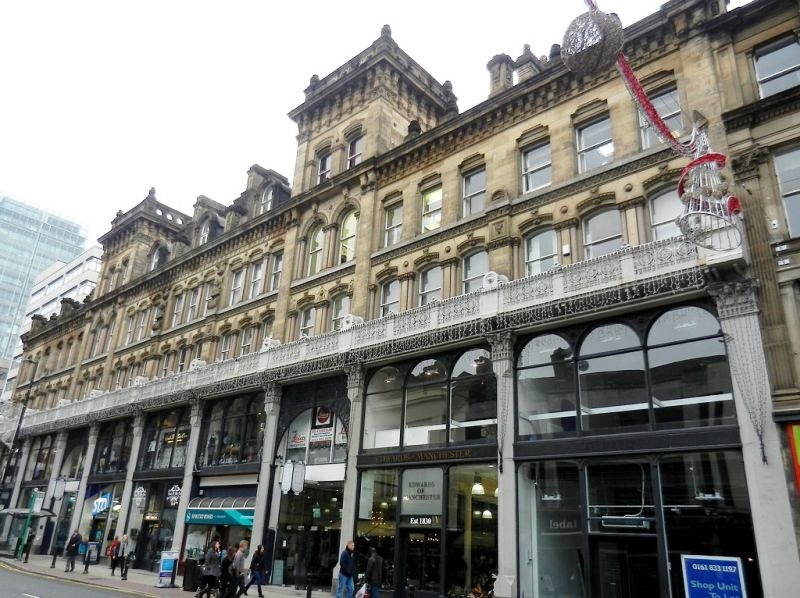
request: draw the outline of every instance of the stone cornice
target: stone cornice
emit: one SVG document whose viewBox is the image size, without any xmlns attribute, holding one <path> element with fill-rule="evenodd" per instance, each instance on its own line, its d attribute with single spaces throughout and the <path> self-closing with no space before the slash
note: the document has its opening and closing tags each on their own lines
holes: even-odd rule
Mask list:
<svg viewBox="0 0 800 598">
<path fill-rule="evenodd" d="M 791 113 L 797 113 L 800 109 L 800 85 L 722 114 L 722 118 L 726 131 L 730 133 L 742 129 L 750 128 Z"/>
</svg>

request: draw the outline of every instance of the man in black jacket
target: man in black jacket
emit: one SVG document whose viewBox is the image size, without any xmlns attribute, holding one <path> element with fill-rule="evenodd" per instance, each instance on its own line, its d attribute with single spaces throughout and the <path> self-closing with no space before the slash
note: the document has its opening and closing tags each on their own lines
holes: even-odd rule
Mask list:
<svg viewBox="0 0 800 598">
<path fill-rule="evenodd" d="M 377 598 L 383 582 L 384 559 L 378 553 L 375 547 L 370 547 L 369 552 L 369 556 L 366 567 L 365 580 L 371 598 Z"/>
<path fill-rule="evenodd" d="M 82 537 L 77 529 L 76 529 L 68 540 L 65 548 L 66 564 L 65 572 L 75 571 L 75 558 L 79 552 L 79 548 L 82 542 Z"/>
<path fill-rule="evenodd" d="M 338 576 L 337 598 L 353 598 L 354 590 L 355 560 L 353 556 L 355 545 L 353 540 L 348 540 L 345 550 L 341 553 L 339 563 L 340 570 Z"/>
</svg>

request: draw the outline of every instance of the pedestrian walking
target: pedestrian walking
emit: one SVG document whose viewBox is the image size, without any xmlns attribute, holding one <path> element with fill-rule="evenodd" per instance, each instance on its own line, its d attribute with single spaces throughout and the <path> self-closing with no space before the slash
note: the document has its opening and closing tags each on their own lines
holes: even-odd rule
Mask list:
<svg viewBox="0 0 800 598">
<path fill-rule="evenodd" d="M 247 590 L 255 583 L 257 586 L 259 598 L 263 598 L 262 586 L 266 581 L 266 559 L 263 544 L 258 546 L 251 560 L 250 567 L 250 579 L 239 595 L 247 595 Z"/>
<path fill-rule="evenodd" d="M 236 593 L 235 595 L 237 598 L 242 595 L 246 595 L 245 581 L 246 561 L 246 557 L 249 546 L 249 541 L 243 540 L 239 542 L 239 547 L 234 557 L 233 563 L 233 567 L 235 574 L 235 581 Z"/>
<path fill-rule="evenodd" d="M 353 598 L 354 592 L 355 558 L 353 557 L 355 545 L 353 540 L 349 540 L 346 545 L 345 550 L 340 554 L 339 565 L 338 584 L 336 598 Z"/>
<path fill-rule="evenodd" d="M 120 543 L 119 536 L 115 536 L 109 547 L 107 551 L 107 555 L 109 559 L 111 571 L 111 576 L 115 576 L 115 570 L 117 566 L 117 549 Z"/>
<path fill-rule="evenodd" d="M 220 542 L 216 539 L 209 548 L 205 555 L 202 571 L 202 577 L 200 586 L 195 595 L 196 598 L 201 598 L 205 593 L 208 598 L 212 598 L 212 592 L 216 597 L 221 572 L 220 549 Z"/>
<path fill-rule="evenodd" d="M 236 592 L 236 583 L 235 572 L 233 566 L 233 562 L 237 551 L 235 546 L 229 546 L 226 553 L 221 562 L 220 569 L 220 575 L 219 579 L 220 591 L 219 598 L 232 598 Z"/>
<path fill-rule="evenodd" d="M 120 568 L 120 574 L 121 580 L 127 580 L 127 576 L 129 561 L 132 555 L 129 550 L 129 542 L 127 534 L 123 534 L 122 538 L 116 548 L 115 559 Z M 113 569 L 112 574 L 113 576 Z"/>
<path fill-rule="evenodd" d="M 65 550 L 66 562 L 65 572 L 70 572 L 75 570 L 75 558 L 78 554 L 79 548 L 82 542 L 82 537 L 77 529 L 76 529 L 70 537 L 67 542 Z"/>
<path fill-rule="evenodd" d="M 369 556 L 366 567 L 365 576 L 365 582 L 367 585 L 367 590 L 371 598 L 377 598 L 380 589 L 384 580 L 384 559 L 378 554 L 377 550 L 374 546 L 369 548 Z"/>
</svg>

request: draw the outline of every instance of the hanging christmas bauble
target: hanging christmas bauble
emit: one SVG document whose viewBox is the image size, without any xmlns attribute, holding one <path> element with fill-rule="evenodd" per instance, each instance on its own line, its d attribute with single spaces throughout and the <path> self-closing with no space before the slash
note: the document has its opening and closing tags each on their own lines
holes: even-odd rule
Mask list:
<svg viewBox="0 0 800 598">
<path fill-rule="evenodd" d="M 569 26 L 564 36 L 561 51 L 562 60 L 569 69 L 579 74 L 584 75 L 601 72 L 610 68 L 614 65 L 622 49 L 624 40 L 623 28 L 620 19 L 614 14 L 609 14 L 596 10 L 591 10 L 573 20 Z"/>
</svg>

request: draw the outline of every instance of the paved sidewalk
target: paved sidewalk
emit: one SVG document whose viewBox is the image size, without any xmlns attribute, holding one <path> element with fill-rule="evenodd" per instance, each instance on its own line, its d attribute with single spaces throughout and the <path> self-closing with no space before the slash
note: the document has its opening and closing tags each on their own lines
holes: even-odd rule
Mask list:
<svg viewBox="0 0 800 598">
<path fill-rule="evenodd" d="M 83 564 L 76 561 L 76 570 L 67 574 L 64 570 L 65 560 L 60 557 L 56 562 L 55 568 L 51 568 L 52 556 L 30 555 L 28 564 L 12 558 L 0 558 L 0 565 L 5 565 L 18 570 L 43 576 L 112 589 L 118 591 L 151 598 L 193 598 L 193 592 L 181 590 L 182 576 L 177 577 L 175 581 L 177 588 L 157 588 L 158 578 L 157 573 L 129 568 L 127 581 L 122 581 L 117 570 L 112 578 L 108 564 L 91 565 L 87 574 L 83 574 Z M 306 591 L 287 587 L 271 586 L 263 586 L 265 597 L 306 597 Z M 330 598 L 330 591 L 313 591 L 312 598 Z M 252 587 L 248 593 L 252 596 L 256 595 L 256 588 Z"/>
</svg>

